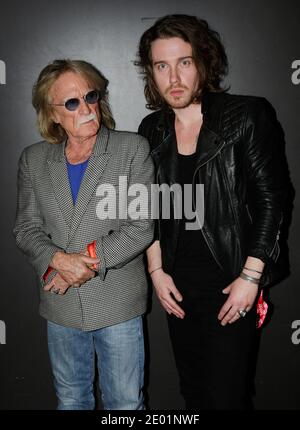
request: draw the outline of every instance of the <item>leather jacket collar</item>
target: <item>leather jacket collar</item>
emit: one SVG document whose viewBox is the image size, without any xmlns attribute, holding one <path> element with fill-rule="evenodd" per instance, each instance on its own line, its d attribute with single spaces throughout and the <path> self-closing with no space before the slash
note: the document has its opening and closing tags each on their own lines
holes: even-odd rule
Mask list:
<svg viewBox="0 0 300 430">
<path fill-rule="evenodd" d="M 178 177 L 177 172 L 178 165 L 177 156 L 176 137 L 174 124 L 175 122 L 175 114 L 169 107 L 165 107 L 159 120 L 157 126 L 157 130 L 163 133 L 163 138 L 161 144 L 152 151 L 152 155 L 156 161 L 158 166 L 158 171 L 164 183 L 172 184 L 177 182 Z M 219 108 L 215 109 L 211 102 L 211 98 L 209 93 L 204 93 L 202 99 L 203 124 L 198 138 L 197 147 L 197 151 L 196 170 L 210 160 L 221 150 L 225 143 L 220 133 L 221 115 L 222 109 Z"/>
</svg>

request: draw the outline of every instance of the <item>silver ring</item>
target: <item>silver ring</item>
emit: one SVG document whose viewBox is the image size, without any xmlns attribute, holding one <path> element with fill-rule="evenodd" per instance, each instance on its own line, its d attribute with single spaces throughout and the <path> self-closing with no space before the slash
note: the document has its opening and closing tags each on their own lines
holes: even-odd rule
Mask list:
<svg viewBox="0 0 300 430">
<path fill-rule="evenodd" d="M 51 292 L 55 294 L 58 294 L 60 290 L 58 289 L 52 288 Z"/>
<path fill-rule="evenodd" d="M 247 312 L 244 308 L 243 310 L 239 310 L 238 312 L 239 316 L 243 318 L 244 317 L 246 316 Z"/>
</svg>

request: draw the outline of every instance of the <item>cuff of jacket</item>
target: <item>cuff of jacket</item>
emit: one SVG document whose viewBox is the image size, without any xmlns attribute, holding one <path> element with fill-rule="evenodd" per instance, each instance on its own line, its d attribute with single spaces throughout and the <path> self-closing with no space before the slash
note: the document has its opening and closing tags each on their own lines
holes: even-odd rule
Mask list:
<svg viewBox="0 0 300 430">
<path fill-rule="evenodd" d="M 261 248 L 256 248 L 249 249 L 247 255 L 253 257 L 257 258 L 264 262 L 266 264 L 267 264 L 271 261 L 273 261 L 277 259 L 277 256 L 274 251 L 276 247 L 277 243 L 274 247 L 274 250 L 269 255 L 265 249 Z"/>
<path fill-rule="evenodd" d="M 94 244 L 95 258 L 97 258 L 100 260 L 98 272 L 98 275 L 102 281 L 104 280 L 107 272 L 105 257 L 104 252 L 102 239 L 98 239 L 98 240 L 93 242 Z"/>
<path fill-rule="evenodd" d="M 42 283 L 43 284 L 49 280 L 49 276 L 53 269 L 50 265 L 49 267 L 49 262 L 51 261 L 53 256 L 56 252 L 60 251 L 64 252 L 64 250 L 55 246 L 51 246 L 47 251 L 47 255 L 45 252 L 42 256 L 41 261 L 37 269 L 39 273 L 39 277 Z"/>
</svg>

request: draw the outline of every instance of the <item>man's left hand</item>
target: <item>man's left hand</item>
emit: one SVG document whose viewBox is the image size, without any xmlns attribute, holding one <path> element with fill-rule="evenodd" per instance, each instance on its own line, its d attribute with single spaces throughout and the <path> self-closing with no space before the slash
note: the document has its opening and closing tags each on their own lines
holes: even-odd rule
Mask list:
<svg viewBox="0 0 300 430">
<path fill-rule="evenodd" d="M 258 286 L 254 284 L 244 280 L 239 277 L 221 292 L 225 294 L 229 294 L 228 298 L 222 307 L 218 315 L 218 318 L 224 327 L 227 323 L 231 324 L 241 318 L 238 311 L 243 310 L 249 312 L 252 307 L 256 297 L 258 293 Z"/>
</svg>

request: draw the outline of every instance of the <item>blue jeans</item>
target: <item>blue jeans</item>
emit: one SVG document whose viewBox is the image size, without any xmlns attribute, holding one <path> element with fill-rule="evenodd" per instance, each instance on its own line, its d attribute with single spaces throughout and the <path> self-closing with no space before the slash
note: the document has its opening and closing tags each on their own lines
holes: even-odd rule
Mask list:
<svg viewBox="0 0 300 430">
<path fill-rule="evenodd" d="M 48 346 L 55 386 L 58 399 L 58 410 L 91 410 L 95 408 L 94 389 L 95 367 L 95 355 L 97 360 L 100 387 L 104 409 L 119 410 L 135 410 L 144 409 L 143 387 L 144 371 L 144 345 L 142 316 L 140 316 L 125 322 L 89 332 L 83 331 L 58 325 L 48 320 Z"/>
</svg>

